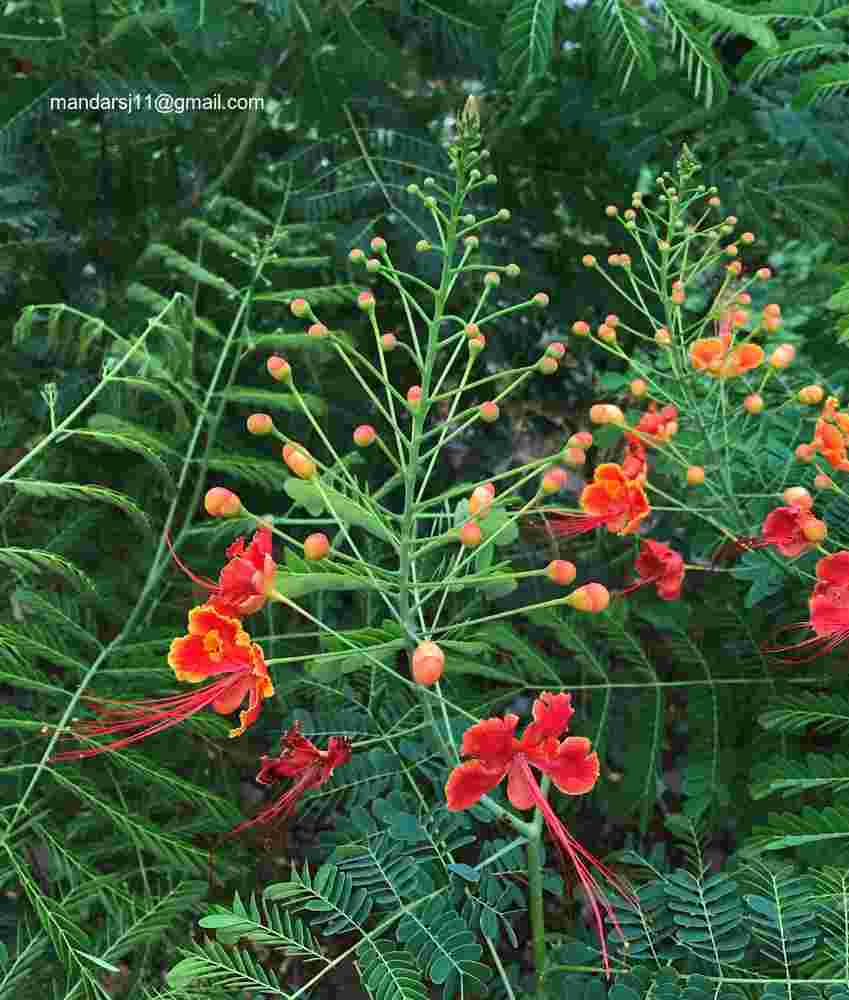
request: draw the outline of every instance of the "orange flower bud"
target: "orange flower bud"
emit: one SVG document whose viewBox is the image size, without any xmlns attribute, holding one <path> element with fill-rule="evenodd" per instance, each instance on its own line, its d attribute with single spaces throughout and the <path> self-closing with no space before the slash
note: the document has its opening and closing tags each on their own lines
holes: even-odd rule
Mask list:
<svg viewBox="0 0 849 1000">
<path fill-rule="evenodd" d="M 800 507 L 807 510 L 811 509 L 813 505 L 813 498 L 807 489 L 803 487 L 789 487 L 783 492 L 783 497 L 787 506 L 793 506 Z"/>
<path fill-rule="evenodd" d="M 751 245 L 755 240 L 755 235 L 748 231 L 741 234 L 740 239 L 744 244 Z"/>
<path fill-rule="evenodd" d="M 816 453 L 816 448 L 810 444 L 803 443 L 797 446 L 794 453 L 797 459 L 804 462 L 809 463 L 813 461 Z"/>
<path fill-rule="evenodd" d="M 465 334 L 471 339 L 480 335 L 480 329 L 477 323 L 469 323 L 465 325 L 464 330 Z"/>
<path fill-rule="evenodd" d="M 290 310 L 295 317 L 300 318 L 304 318 L 308 316 L 310 312 L 310 308 L 308 302 L 303 298 L 294 298 L 290 304 Z"/>
<path fill-rule="evenodd" d="M 487 401 L 481 404 L 478 411 L 481 419 L 485 422 L 491 423 L 496 421 L 500 414 L 500 410 L 497 404 L 493 401 Z"/>
<path fill-rule="evenodd" d="M 254 435 L 260 436 L 270 434 L 273 430 L 274 426 L 272 417 L 264 413 L 254 413 L 247 418 L 246 425 L 248 432 Z"/>
<path fill-rule="evenodd" d="M 591 582 L 580 587 L 574 591 L 566 598 L 565 602 L 574 609 L 583 612 L 598 613 L 605 610 L 609 606 L 610 596 L 608 589 L 599 583 Z"/>
<path fill-rule="evenodd" d="M 763 308 L 763 316 L 780 317 L 781 313 L 780 305 L 776 303 L 769 303 Z"/>
<path fill-rule="evenodd" d="M 617 206 L 613 205 L 608 205 L 605 209 L 605 213 L 608 217 L 612 218 L 617 216 L 619 211 Z"/>
<path fill-rule="evenodd" d="M 329 333 L 329 330 L 323 323 L 317 322 L 310 325 L 308 329 L 308 335 L 318 338 L 326 337 Z"/>
<path fill-rule="evenodd" d="M 745 306 L 750 305 L 752 300 L 751 295 L 747 292 L 740 292 L 736 298 L 737 303 Z"/>
<path fill-rule="evenodd" d="M 821 386 L 815 385 L 808 385 L 799 390 L 797 397 L 799 401 L 804 404 L 817 404 L 821 402 L 824 396 L 824 390 Z"/>
<path fill-rule="evenodd" d="M 596 258 L 592 255 L 584 255 L 582 258 L 582 264 L 586 267 L 590 268 L 596 266 L 597 262 Z"/>
<path fill-rule="evenodd" d="M 674 289 L 671 294 L 671 299 L 673 303 L 677 305 L 681 305 L 685 303 L 686 297 L 686 292 L 682 289 Z"/>
<path fill-rule="evenodd" d="M 380 253 L 386 250 L 387 246 L 386 240 L 379 236 L 375 236 L 370 242 L 371 249 L 376 253 Z"/>
<path fill-rule="evenodd" d="M 655 333 L 654 338 L 656 343 L 660 346 L 669 346 L 672 341 L 671 335 L 667 328 L 661 326 Z"/>
<path fill-rule="evenodd" d="M 735 276 L 739 276 L 742 272 L 742 265 L 740 261 L 735 260 L 727 266 L 727 271 Z"/>
<path fill-rule="evenodd" d="M 388 333 L 381 336 L 381 346 L 384 352 L 391 352 L 397 347 L 397 339 L 392 333 Z"/>
<path fill-rule="evenodd" d="M 441 677 L 444 671 L 445 655 L 439 646 L 431 641 L 426 641 L 419 644 L 412 656 L 412 673 L 414 681 L 425 686 L 429 686 L 437 682 Z"/>
<path fill-rule="evenodd" d="M 559 364 L 556 359 L 548 356 L 544 356 L 536 363 L 536 369 L 543 374 L 548 375 L 554 374 L 559 369 Z"/>
<path fill-rule="evenodd" d="M 361 249 L 357 248 L 353 248 L 349 253 L 349 260 L 353 263 L 362 263 L 365 259 L 365 253 Z"/>
<path fill-rule="evenodd" d="M 364 291 L 358 294 L 357 305 L 360 310 L 369 313 L 374 312 L 375 306 L 375 298 L 371 291 Z"/>
<path fill-rule="evenodd" d="M 605 318 L 604 324 L 610 326 L 615 329 L 619 322 L 620 322 L 619 317 L 615 314 L 608 314 Z"/>
<path fill-rule="evenodd" d="M 213 517 L 226 517 L 238 515 L 242 508 L 241 502 L 238 496 L 228 489 L 221 487 L 214 487 L 206 492 L 204 500 L 204 506 L 207 513 Z"/>
<path fill-rule="evenodd" d="M 686 477 L 688 485 L 694 486 L 703 484 L 705 480 L 705 471 L 702 466 L 692 465 L 687 468 Z"/>
<path fill-rule="evenodd" d="M 468 504 L 470 513 L 476 517 L 486 517 L 491 507 L 492 501 L 494 494 L 494 488 L 490 489 L 491 484 L 475 487 L 469 500 Z"/>
<path fill-rule="evenodd" d="M 568 480 L 568 475 L 562 467 L 554 466 L 547 471 L 542 478 L 541 483 L 541 489 L 543 493 L 550 494 L 556 493 L 565 486 Z"/>
<path fill-rule="evenodd" d="M 760 280 L 764 281 L 768 280 L 771 276 L 771 272 L 769 268 L 765 267 L 756 270 L 756 277 Z"/>
<path fill-rule="evenodd" d="M 815 517 L 808 517 L 801 526 L 802 533 L 806 540 L 813 543 L 818 543 L 824 540 L 828 532 L 825 522 Z"/>
<path fill-rule="evenodd" d="M 558 559 L 550 562 L 546 569 L 547 575 L 552 582 L 562 586 L 568 586 L 574 581 L 577 572 L 575 566 L 572 562 Z"/>
<path fill-rule="evenodd" d="M 459 530 L 458 535 L 461 544 L 465 547 L 473 548 L 479 546 L 482 540 L 482 531 L 478 524 L 474 521 L 467 521 Z"/>
<path fill-rule="evenodd" d="M 585 450 L 592 446 L 593 442 L 593 437 L 591 432 L 585 431 L 579 431 L 574 434 L 567 440 L 567 448 L 580 448 Z"/>
<path fill-rule="evenodd" d="M 374 427 L 367 424 L 357 426 L 353 433 L 353 439 L 356 446 L 364 448 L 370 446 L 376 439 L 377 433 Z"/>
<path fill-rule="evenodd" d="M 577 321 L 571 326 L 572 333 L 578 336 L 588 336 L 590 333 L 590 326 L 584 321 Z"/>
<path fill-rule="evenodd" d="M 819 490 L 834 488 L 834 482 L 829 476 L 823 473 L 819 473 L 815 476 L 813 486 Z"/>
<path fill-rule="evenodd" d="M 326 534 L 322 533 L 313 533 L 306 537 L 303 546 L 304 558 L 309 561 L 315 561 L 323 559 L 328 553 L 330 549 L 330 543 Z"/>
<path fill-rule="evenodd" d="M 406 396 L 408 404 L 411 410 L 417 410 L 419 406 L 422 394 L 421 386 L 415 385 L 409 388 Z"/>
<path fill-rule="evenodd" d="M 613 423 L 619 425 L 624 425 L 625 421 L 624 415 L 619 407 L 611 404 L 595 404 L 590 408 L 589 415 L 591 422 L 598 424 L 604 424 Z"/>
<path fill-rule="evenodd" d="M 275 355 L 268 358 L 266 365 L 268 372 L 275 381 L 282 382 L 289 382 L 291 379 L 291 367 L 286 360 Z"/>
<path fill-rule="evenodd" d="M 533 297 L 531 301 L 537 308 L 546 308 L 550 302 L 549 296 L 543 292 L 538 292 Z"/>
<path fill-rule="evenodd" d="M 638 378 L 631 381 L 630 386 L 630 391 L 632 395 L 638 398 L 645 396 L 648 390 L 647 383 L 642 378 Z"/>
<path fill-rule="evenodd" d="M 617 339 L 616 332 L 614 328 L 606 324 L 600 324 L 596 333 L 599 339 L 607 343 L 615 343 Z"/>
<path fill-rule="evenodd" d="M 750 414 L 755 415 L 760 414 L 764 408 L 764 401 L 762 396 L 756 393 L 752 393 L 745 397 L 743 404 L 744 407 Z"/>
<path fill-rule="evenodd" d="M 468 348 L 473 357 L 477 355 L 480 351 L 484 349 L 486 345 L 486 339 L 481 335 L 471 338 L 468 342 Z"/>
<path fill-rule="evenodd" d="M 577 447 L 567 447 L 564 451 L 562 457 L 564 462 L 569 466 L 573 468 L 579 467 L 585 464 L 586 460 L 586 454 L 583 448 Z"/>
<path fill-rule="evenodd" d="M 769 360 L 769 364 L 776 369 L 784 369 L 790 365 L 795 357 L 796 351 L 794 346 L 790 344 L 783 344 L 778 346 L 772 354 Z"/>
<path fill-rule="evenodd" d="M 293 473 L 300 478 L 305 479 L 310 479 L 314 477 L 316 473 L 316 463 L 305 449 L 301 446 L 297 446 L 290 444 L 286 444 L 283 448 L 282 453 L 284 461 Z"/>
<path fill-rule="evenodd" d="M 782 322 L 782 318 L 779 316 L 767 316 L 763 318 L 762 323 L 763 328 L 769 333 L 773 333 L 780 329 Z"/>
<path fill-rule="evenodd" d="M 551 357 L 553 357 L 558 360 L 564 356 L 566 352 L 566 346 L 561 342 L 554 341 L 546 349 L 546 354 Z"/>
</svg>

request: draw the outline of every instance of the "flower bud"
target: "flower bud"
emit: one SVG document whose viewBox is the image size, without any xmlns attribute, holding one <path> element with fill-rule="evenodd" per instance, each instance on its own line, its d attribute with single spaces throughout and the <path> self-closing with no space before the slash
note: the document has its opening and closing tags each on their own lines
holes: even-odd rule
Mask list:
<svg viewBox="0 0 849 1000">
<path fill-rule="evenodd" d="M 387 244 L 385 239 L 379 236 L 375 236 L 370 242 L 370 246 L 373 252 L 377 253 L 381 253 L 385 251 L 387 247 Z"/>
<path fill-rule="evenodd" d="M 538 292 L 533 297 L 531 301 L 536 307 L 545 308 L 550 304 L 550 298 L 545 292 Z"/>
<path fill-rule="evenodd" d="M 415 385 L 408 389 L 406 396 L 409 407 L 412 411 L 416 411 L 418 409 L 421 400 L 422 392 L 421 386 Z"/>
<path fill-rule="evenodd" d="M 773 333 L 780 329 L 782 322 L 782 318 L 779 316 L 765 316 L 762 321 L 762 324 L 765 330 L 769 333 Z"/>
<path fill-rule="evenodd" d="M 493 401 L 486 401 L 479 406 L 479 416 L 484 422 L 491 423 L 495 422 L 498 419 L 500 412 L 498 405 Z"/>
<path fill-rule="evenodd" d="M 213 487 L 205 493 L 204 506 L 207 513 L 213 517 L 226 517 L 238 515 L 241 511 L 242 507 L 239 497 L 228 489 L 221 487 Z"/>
<path fill-rule="evenodd" d="M 509 278 L 514 279 L 520 275 L 521 271 L 520 267 L 516 263 L 512 263 L 507 265 L 505 269 L 505 273 Z"/>
<path fill-rule="evenodd" d="M 254 413 L 247 418 L 246 425 L 248 432 L 253 435 L 262 436 L 270 434 L 274 430 L 273 420 L 270 415 L 263 413 Z"/>
<path fill-rule="evenodd" d="M 542 478 L 540 488 L 543 493 L 550 495 L 559 492 L 566 484 L 568 480 L 568 475 L 562 467 L 554 466 L 547 471 Z"/>
<path fill-rule="evenodd" d="M 295 317 L 300 318 L 306 318 L 310 313 L 310 307 L 307 301 L 303 298 L 294 298 L 290 304 L 290 310 Z"/>
<path fill-rule="evenodd" d="M 597 262 L 596 258 L 592 255 L 587 254 L 582 257 L 582 264 L 586 267 L 591 268 L 596 266 Z"/>
<path fill-rule="evenodd" d="M 546 355 L 554 358 L 558 360 L 564 356 L 566 352 L 566 346 L 561 342 L 557 342 L 555 341 L 548 345 L 546 349 Z"/>
<path fill-rule="evenodd" d="M 629 389 L 632 395 L 638 398 L 645 396 L 648 390 L 647 383 L 642 378 L 638 378 L 631 381 Z"/>
<path fill-rule="evenodd" d="M 300 478 L 309 480 L 314 477 L 316 473 L 316 463 L 309 454 L 302 446 L 290 444 L 285 444 L 282 450 L 283 459 L 291 471 Z"/>
<path fill-rule="evenodd" d="M 604 611 L 609 605 L 610 595 L 608 589 L 599 583 L 593 582 L 586 584 L 572 592 L 565 600 L 567 604 L 576 610 L 584 612 L 597 613 Z"/>
<path fill-rule="evenodd" d="M 705 480 L 705 471 L 702 466 L 692 465 L 687 468 L 686 475 L 686 480 L 688 485 L 694 486 L 703 484 Z"/>
<path fill-rule="evenodd" d="M 329 333 L 329 329 L 323 324 L 319 322 L 311 324 L 307 331 L 310 336 L 320 338 L 326 337 Z"/>
<path fill-rule="evenodd" d="M 814 405 L 820 403 L 824 396 L 824 389 L 818 385 L 808 385 L 799 390 L 797 397 L 800 403 Z"/>
<path fill-rule="evenodd" d="M 358 294 L 357 305 L 360 310 L 367 313 L 373 313 L 375 309 L 375 299 L 373 294 L 369 291 L 364 291 Z"/>
<path fill-rule="evenodd" d="M 543 374 L 548 375 L 554 374 L 558 370 L 559 366 L 558 361 L 551 357 L 545 356 L 536 363 L 536 369 Z"/>
<path fill-rule="evenodd" d="M 267 359 L 266 367 L 268 372 L 275 381 L 286 383 L 291 382 L 291 367 L 287 361 L 279 356 L 274 355 Z"/>
<path fill-rule="evenodd" d="M 813 484 L 816 489 L 821 490 L 834 488 L 834 483 L 830 476 L 823 473 L 818 473 L 814 479 Z"/>
<path fill-rule="evenodd" d="M 659 346 L 669 346 L 672 341 L 671 335 L 667 328 L 661 327 L 655 332 L 654 339 Z"/>
<path fill-rule="evenodd" d="M 501 281 L 500 275 L 496 272 L 486 272 L 484 276 L 484 285 L 491 287 L 497 287 L 500 285 Z"/>
<path fill-rule="evenodd" d="M 775 350 L 769 358 L 769 364 L 775 369 L 783 370 L 791 364 L 795 357 L 796 351 L 794 346 L 790 344 L 781 344 Z"/>
<path fill-rule="evenodd" d="M 416 251 L 422 253 L 430 251 L 432 248 L 432 244 L 428 240 L 422 239 L 416 242 L 415 247 Z"/>
<path fill-rule="evenodd" d="M 817 544 L 821 542 L 827 537 L 828 531 L 827 526 L 825 522 L 812 516 L 805 519 L 801 526 L 801 532 L 807 541 Z"/>
<path fill-rule="evenodd" d="M 789 506 L 799 507 L 808 510 L 812 509 L 813 503 L 813 498 L 807 489 L 803 487 L 788 487 L 783 494 L 784 501 Z"/>
<path fill-rule="evenodd" d="M 317 561 L 323 559 L 328 553 L 330 549 L 330 543 L 326 534 L 322 533 L 313 533 L 306 538 L 303 545 L 304 558 L 309 561 Z"/>
<path fill-rule="evenodd" d="M 743 405 L 747 412 L 753 415 L 760 414 L 764 408 L 764 401 L 762 395 L 755 393 L 753 393 L 746 396 L 744 400 Z"/>
<path fill-rule="evenodd" d="M 768 303 L 763 309 L 763 315 L 766 317 L 770 316 L 773 317 L 780 317 L 781 313 L 780 305 L 776 303 Z"/>
<path fill-rule="evenodd" d="M 479 546 L 482 540 L 482 531 L 478 524 L 474 521 L 468 521 L 461 526 L 458 532 L 459 541 L 465 547 L 473 548 Z"/>
<path fill-rule="evenodd" d="M 562 454 L 563 461 L 569 466 L 573 468 L 577 468 L 584 465 L 586 461 L 586 454 L 583 448 L 577 447 L 567 447 Z"/>
<path fill-rule="evenodd" d="M 589 416 L 592 423 L 599 424 L 605 424 L 612 423 L 622 426 L 625 422 L 624 415 L 619 407 L 611 404 L 594 404 L 590 409 Z"/>
<path fill-rule="evenodd" d="M 762 267 L 756 271 L 756 277 L 760 280 L 765 281 L 771 279 L 771 273 L 770 269 L 766 267 Z"/>
<path fill-rule="evenodd" d="M 607 325 L 615 329 L 619 325 L 620 320 L 617 314 L 610 313 L 606 316 L 604 322 Z"/>
<path fill-rule="evenodd" d="M 571 326 L 572 333 L 578 336 L 588 336 L 590 333 L 590 327 L 585 321 L 577 321 Z"/>
<path fill-rule="evenodd" d="M 605 323 L 598 326 L 597 334 L 598 338 L 604 342 L 609 343 L 615 343 L 617 339 L 615 329 Z"/>
<path fill-rule="evenodd" d="M 353 263 L 363 263 L 366 258 L 365 254 L 360 248 L 354 248 L 348 253 L 349 260 Z"/>
<path fill-rule="evenodd" d="M 471 338 L 468 342 L 468 347 L 470 354 L 474 357 L 484 349 L 486 345 L 486 339 L 481 335 Z"/>
<path fill-rule="evenodd" d="M 476 517 L 486 517 L 491 507 L 494 494 L 494 489 L 492 493 L 486 484 L 475 488 L 469 500 L 468 504 L 470 513 Z"/>
<path fill-rule="evenodd" d="M 496 218 L 498 221 L 505 222 L 510 221 L 511 215 L 510 211 L 505 208 L 501 208 L 496 214 Z"/>
<path fill-rule="evenodd" d="M 802 443 L 797 446 L 794 452 L 797 459 L 804 462 L 809 463 L 813 461 L 816 453 L 816 448 L 810 444 Z"/>
<path fill-rule="evenodd" d="M 479 238 L 474 235 L 469 235 L 464 238 L 464 245 L 473 250 L 478 248 L 479 244 Z"/>
<path fill-rule="evenodd" d="M 672 291 L 671 295 L 671 299 L 673 303 L 680 306 L 684 303 L 686 299 L 686 295 L 684 289 L 679 288 Z"/>
<path fill-rule="evenodd" d="M 397 339 L 392 333 L 383 334 L 380 341 L 382 350 L 387 353 L 393 351 L 397 345 Z"/>
<path fill-rule="evenodd" d="M 550 562 L 546 569 L 546 573 L 550 580 L 555 583 L 562 586 L 568 586 L 573 582 L 576 576 L 576 567 L 571 561 L 557 559 Z"/>
<path fill-rule="evenodd" d="M 724 252 L 726 256 L 735 257 L 739 254 L 738 247 L 734 244 L 730 244 L 724 248 Z"/>
<path fill-rule="evenodd" d="M 375 274 L 380 272 L 381 266 L 380 261 L 376 258 L 369 258 L 366 262 L 366 270 L 370 273 Z"/>
<path fill-rule="evenodd" d="M 610 218 L 616 217 L 618 214 L 618 207 L 614 205 L 608 205 L 605 210 L 605 214 Z"/>
<path fill-rule="evenodd" d="M 750 305 L 752 300 L 751 295 L 747 292 L 740 292 L 736 297 L 736 302 L 742 306 L 746 306 Z"/>
<path fill-rule="evenodd" d="M 570 436 L 567 442 L 567 448 L 580 448 L 585 450 L 592 446 L 593 442 L 593 437 L 591 432 L 587 431 L 580 431 Z"/>
<path fill-rule="evenodd" d="M 708 203 L 711 207 L 718 208 L 721 206 L 721 200 L 715 196 L 708 199 Z"/>
<path fill-rule="evenodd" d="M 735 260 L 728 264 L 726 270 L 734 276 L 739 276 L 742 272 L 743 267 L 740 261 Z"/>
<path fill-rule="evenodd" d="M 747 231 L 740 235 L 740 239 L 744 244 L 750 245 L 755 242 L 755 235 L 752 233 Z"/>
<path fill-rule="evenodd" d="M 475 323 L 467 323 L 464 327 L 464 332 L 469 339 L 479 336 L 481 332 L 479 326 Z"/>
<path fill-rule="evenodd" d="M 353 439 L 356 446 L 364 448 L 370 446 L 376 439 L 377 433 L 374 427 L 367 424 L 357 426 L 353 433 Z"/>
<path fill-rule="evenodd" d="M 419 644 L 412 656 L 412 675 L 415 682 L 425 686 L 429 686 L 437 682 L 441 677 L 444 671 L 445 655 L 439 646 L 431 641 L 426 641 Z"/>
</svg>

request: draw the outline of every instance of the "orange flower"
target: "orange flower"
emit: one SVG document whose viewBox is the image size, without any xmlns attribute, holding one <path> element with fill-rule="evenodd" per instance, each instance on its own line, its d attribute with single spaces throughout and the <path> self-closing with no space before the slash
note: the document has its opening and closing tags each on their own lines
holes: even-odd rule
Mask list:
<svg viewBox="0 0 849 1000">
<path fill-rule="evenodd" d="M 571 860 L 592 909 L 605 969 L 610 974 L 602 907 L 618 932 L 622 933 L 611 905 L 588 865 L 593 867 L 623 896 L 633 900 L 632 895 L 609 870 L 568 832 L 539 788 L 531 766 L 549 776 L 556 787 L 569 796 L 590 792 L 598 779 L 600 767 L 598 755 L 591 751 L 591 741 L 581 737 L 560 738 L 567 729 L 573 713 L 570 694 L 543 692 L 533 704 L 533 721 L 527 725 L 520 740 L 514 736 L 519 717 L 510 713 L 501 718 L 487 718 L 467 729 L 463 736 L 462 755 L 471 758 L 453 769 L 444 788 L 449 811 L 459 811 L 471 807 L 507 777 L 507 796 L 513 806 L 521 811 L 537 806 L 542 813 L 548 830 L 557 845 Z"/>
<path fill-rule="evenodd" d="M 793 558 L 813 548 L 815 544 L 806 536 L 806 526 L 820 523 L 808 507 L 793 504 L 775 508 L 765 517 L 760 536 L 753 538 L 740 538 L 735 540 L 741 547 L 754 549 L 774 546 L 785 558 Z"/>
<path fill-rule="evenodd" d="M 828 422 L 828 417 L 822 417 L 817 420 L 814 439 L 810 446 L 819 451 L 832 467 L 837 468 L 843 467 L 847 461 L 847 450 L 845 438 L 838 426 Z"/>
<path fill-rule="evenodd" d="M 233 714 L 248 698 L 248 707 L 240 712 L 240 725 L 229 732 L 231 737 L 239 736 L 259 717 L 262 701 L 274 693 L 261 649 L 242 628 L 239 619 L 223 615 L 208 603 L 189 612 L 189 635 L 172 640 L 168 661 L 178 680 L 194 684 L 219 674 L 222 678 L 192 693 L 151 700 L 132 702 L 101 700 L 93 705 L 100 716 L 99 720 L 78 724 L 72 733 L 80 739 L 116 733 L 131 733 L 111 743 L 87 750 L 64 752 L 51 758 L 51 763 L 86 758 L 111 750 L 117 750 L 178 724 L 207 706 L 221 715 Z"/>
<path fill-rule="evenodd" d="M 698 371 L 703 371 L 713 377 L 727 378 L 735 377 L 758 367 L 764 361 L 764 352 L 760 346 L 752 343 L 744 343 L 727 353 L 730 345 L 730 334 L 724 334 L 716 338 L 705 338 L 697 340 L 691 345 L 690 352 L 691 365 Z"/>
<path fill-rule="evenodd" d="M 566 513 L 545 511 L 549 533 L 559 536 L 568 536 L 586 533 L 604 524 L 611 533 L 626 534 L 634 532 L 639 524 L 651 511 L 640 479 L 628 479 L 621 466 L 614 463 L 604 463 L 596 468 L 593 482 L 583 489 L 579 501 L 583 513 Z"/>
</svg>

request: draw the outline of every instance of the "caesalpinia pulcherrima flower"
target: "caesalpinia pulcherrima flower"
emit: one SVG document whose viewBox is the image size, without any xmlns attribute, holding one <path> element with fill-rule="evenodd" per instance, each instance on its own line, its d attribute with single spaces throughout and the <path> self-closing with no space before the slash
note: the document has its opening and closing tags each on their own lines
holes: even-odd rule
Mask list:
<svg viewBox="0 0 849 1000">
<path fill-rule="evenodd" d="M 249 545 L 245 547 L 244 538 L 240 536 L 226 550 L 228 561 L 221 571 L 217 583 L 195 574 L 183 564 L 172 550 L 172 556 L 179 567 L 197 584 L 210 592 L 208 603 L 223 615 L 233 617 L 241 617 L 255 613 L 261 609 L 274 588 L 277 565 L 272 558 L 272 535 L 269 527 L 263 525 L 255 533 Z"/>
<path fill-rule="evenodd" d="M 826 399 L 816 424 L 814 438 L 808 447 L 812 451 L 818 451 L 831 466 L 842 471 L 849 471 L 849 457 L 847 453 L 847 442 L 849 442 L 849 413 L 838 411 L 839 402 L 836 397 L 831 396 Z"/>
<path fill-rule="evenodd" d="M 841 550 L 818 561 L 816 568 L 817 582 L 809 600 L 809 617 L 807 621 L 786 626 L 790 629 L 806 628 L 813 629 L 814 635 L 794 645 L 771 648 L 768 652 L 783 652 L 793 649 L 814 649 L 809 657 L 795 658 L 789 662 L 802 663 L 825 653 L 830 652 L 849 637 L 849 551 Z"/>
<path fill-rule="evenodd" d="M 600 768 L 598 755 L 591 751 L 591 741 L 582 737 L 559 738 L 566 732 L 573 713 L 570 694 L 543 692 L 532 705 L 533 721 L 527 725 L 520 740 L 514 735 L 519 719 L 515 714 L 482 720 L 465 731 L 461 754 L 468 759 L 450 773 L 445 789 L 448 810 L 459 811 L 471 807 L 507 777 L 507 798 L 516 809 L 526 810 L 536 806 L 541 810 L 549 833 L 574 866 L 592 910 L 605 968 L 610 971 L 602 911 L 603 907 L 615 928 L 621 932 L 610 902 L 588 866 L 593 866 L 623 897 L 632 898 L 630 891 L 568 832 L 540 790 L 531 766 L 548 776 L 559 790 L 572 796 L 590 792 L 598 779 Z"/>
<path fill-rule="evenodd" d="M 297 721 L 281 738 L 281 750 L 277 757 L 262 755 L 260 770 L 255 779 L 259 784 L 268 785 L 287 779 L 295 779 L 286 791 L 271 805 L 252 818 L 236 826 L 227 836 L 234 836 L 257 824 L 266 824 L 290 816 L 296 809 L 303 795 L 309 790 L 323 785 L 330 777 L 336 767 L 344 765 L 350 760 L 352 752 L 350 740 L 342 737 L 330 737 L 326 751 L 322 751 L 300 733 L 300 726 Z"/>
<path fill-rule="evenodd" d="M 737 539 L 738 544 L 745 548 L 761 548 L 773 546 L 786 558 L 794 558 L 811 549 L 826 536 L 826 525 L 813 514 L 807 506 L 792 504 L 773 509 L 764 520 L 760 536 Z"/>
<path fill-rule="evenodd" d="M 726 333 L 717 338 L 704 338 L 694 341 L 690 349 L 690 358 L 692 366 L 698 371 L 702 371 L 713 377 L 726 378 L 739 376 L 760 366 L 764 359 L 764 351 L 759 345 L 752 343 L 744 343 L 730 350 L 731 334 Z"/>
<path fill-rule="evenodd" d="M 188 635 L 172 640 L 168 661 L 178 681 L 195 684 L 220 674 L 220 679 L 188 694 L 135 702 L 103 701 L 93 703 L 100 716 L 97 721 L 78 723 L 73 728 L 72 735 L 85 738 L 124 733 L 119 739 L 108 744 L 87 750 L 65 752 L 52 757 L 51 762 L 90 757 L 103 752 L 120 749 L 176 725 L 208 706 L 221 715 L 231 715 L 248 699 L 248 706 L 240 712 L 240 724 L 229 732 L 231 737 L 239 736 L 258 718 L 262 702 L 274 692 L 261 649 L 243 629 L 239 619 L 223 615 L 210 604 L 193 608 L 189 614 Z"/>
<path fill-rule="evenodd" d="M 549 528 L 552 534 L 559 536 L 580 534 L 604 525 L 611 533 L 626 534 L 634 532 L 640 523 L 651 511 L 640 479 L 630 479 L 625 476 L 622 466 L 614 463 L 604 463 L 596 467 L 593 482 L 583 489 L 579 501 L 583 513 L 546 513 Z"/>
<path fill-rule="evenodd" d="M 641 544 L 640 554 L 635 562 L 635 569 L 638 578 L 636 582 L 621 590 L 622 594 L 630 593 L 643 586 L 654 583 L 659 597 L 665 600 L 677 600 L 680 596 L 685 572 L 684 559 L 668 545 L 647 538 Z"/>
</svg>

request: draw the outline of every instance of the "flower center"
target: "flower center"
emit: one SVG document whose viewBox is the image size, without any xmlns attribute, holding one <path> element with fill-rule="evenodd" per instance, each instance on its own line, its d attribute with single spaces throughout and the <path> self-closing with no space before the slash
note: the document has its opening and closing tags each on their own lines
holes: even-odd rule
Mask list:
<svg viewBox="0 0 849 1000">
<path fill-rule="evenodd" d="M 204 648 L 212 660 L 219 661 L 222 659 L 223 649 L 223 644 L 220 638 L 218 631 L 213 629 L 206 633 L 203 640 Z"/>
</svg>

